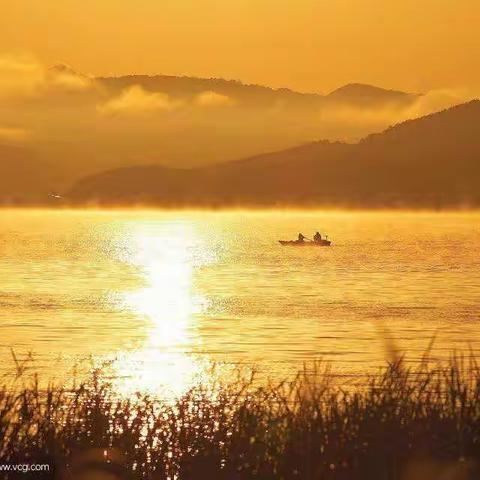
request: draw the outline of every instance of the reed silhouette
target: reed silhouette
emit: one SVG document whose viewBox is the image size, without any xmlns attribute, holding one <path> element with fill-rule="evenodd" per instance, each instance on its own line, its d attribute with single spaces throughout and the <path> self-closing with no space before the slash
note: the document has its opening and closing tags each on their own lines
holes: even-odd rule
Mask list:
<svg viewBox="0 0 480 480">
<path fill-rule="evenodd" d="M 340 385 L 329 368 L 319 363 L 304 369 L 291 381 L 261 386 L 256 385 L 254 376 L 238 375 L 235 380 L 198 386 L 173 402 L 141 394 L 131 399 L 119 398 L 112 387 L 102 382 L 97 374 L 88 382 L 69 388 L 51 385 L 43 390 L 36 380 L 18 379 L 0 389 L 0 464 L 27 463 L 56 465 L 49 472 L 37 473 L 32 478 L 82 479 L 87 478 L 177 480 L 206 479 L 231 480 L 350 479 L 421 480 L 478 478 L 477 466 L 480 459 L 480 370 L 473 358 L 453 357 L 447 366 L 432 365 L 426 357 L 416 368 L 408 367 L 401 357 L 389 362 L 382 371 L 352 384 Z M 19 478 L 10 472 L 2 472 L 5 480 Z M 87 476 L 95 470 L 100 477 Z"/>
</svg>

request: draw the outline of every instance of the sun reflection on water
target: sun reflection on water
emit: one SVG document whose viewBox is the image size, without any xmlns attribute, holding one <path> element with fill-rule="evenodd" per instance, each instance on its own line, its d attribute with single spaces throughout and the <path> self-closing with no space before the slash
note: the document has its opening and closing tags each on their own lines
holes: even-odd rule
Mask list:
<svg viewBox="0 0 480 480">
<path fill-rule="evenodd" d="M 150 324 L 148 335 L 141 349 L 122 354 L 113 364 L 114 376 L 119 379 L 115 385 L 120 392 L 127 395 L 137 392 L 163 393 L 168 396 L 179 396 L 201 380 L 206 364 L 193 353 L 199 349 L 201 340 L 196 333 L 196 317 L 207 308 L 207 299 L 193 289 L 193 282 L 195 270 L 212 260 L 212 252 L 207 254 L 194 225 L 187 223 L 169 223 L 158 225 L 135 226 L 134 232 L 126 237 L 127 244 L 121 259 L 138 268 L 144 285 L 141 289 L 124 293 L 120 303 L 122 309 L 132 312 L 136 317 L 146 318 Z"/>
</svg>

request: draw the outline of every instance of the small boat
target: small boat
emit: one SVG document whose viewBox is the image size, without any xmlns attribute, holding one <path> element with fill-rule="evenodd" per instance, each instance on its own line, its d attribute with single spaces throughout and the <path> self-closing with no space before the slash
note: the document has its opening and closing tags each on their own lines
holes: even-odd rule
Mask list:
<svg viewBox="0 0 480 480">
<path fill-rule="evenodd" d="M 331 241 L 329 240 L 323 239 L 319 241 L 310 241 L 288 240 L 280 240 L 279 243 L 284 246 L 295 246 L 304 247 L 309 246 L 320 247 L 331 246 Z"/>
</svg>

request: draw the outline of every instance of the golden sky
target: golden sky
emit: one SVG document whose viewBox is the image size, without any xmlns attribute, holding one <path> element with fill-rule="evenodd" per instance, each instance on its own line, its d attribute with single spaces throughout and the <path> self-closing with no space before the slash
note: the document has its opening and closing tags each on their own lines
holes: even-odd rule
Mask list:
<svg viewBox="0 0 480 480">
<path fill-rule="evenodd" d="M 480 63 L 476 60 L 480 49 L 480 0 L 139 0 L 0 0 L 0 49 L 5 52 L 28 53 L 46 63 L 65 63 L 82 72 L 96 74 L 158 73 L 209 77 L 215 76 L 274 86 L 287 86 L 297 90 L 325 92 L 348 82 L 364 82 L 386 87 L 417 91 L 456 87 L 478 88 L 480 84 Z"/>
</svg>

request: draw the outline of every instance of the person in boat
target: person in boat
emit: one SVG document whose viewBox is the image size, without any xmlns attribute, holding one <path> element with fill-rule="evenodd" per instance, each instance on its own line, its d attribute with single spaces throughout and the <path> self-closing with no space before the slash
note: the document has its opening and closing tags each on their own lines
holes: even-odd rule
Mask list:
<svg viewBox="0 0 480 480">
<path fill-rule="evenodd" d="M 303 243 L 306 237 L 301 233 L 299 233 L 298 236 L 297 242 Z"/>
<path fill-rule="evenodd" d="M 313 237 L 314 242 L 321 242 L 322 240 L 322 236 L 321 236 L 320 232 L 317 231 Z"/>
</svg>

